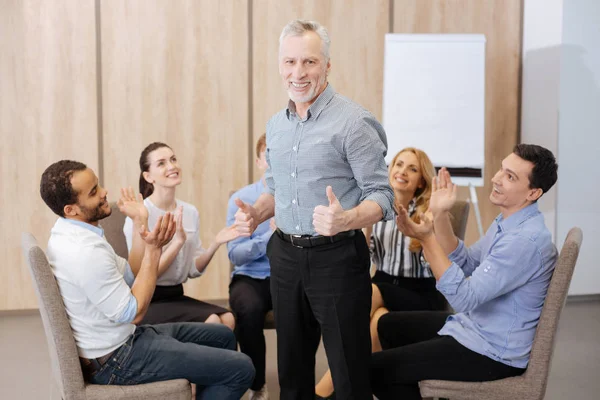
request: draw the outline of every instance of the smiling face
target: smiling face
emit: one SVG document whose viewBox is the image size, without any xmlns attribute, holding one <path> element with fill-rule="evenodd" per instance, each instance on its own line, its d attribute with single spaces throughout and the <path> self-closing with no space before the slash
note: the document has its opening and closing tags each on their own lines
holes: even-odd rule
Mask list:
<svg viewBox="0 0 600 400">
<path fill-rule="evenodd" d="M 521 158 L 513 152 L 502 161 L 500 170 L 494 176 L 491 181 L 493 185 L 492 191 L 489 198 L 492 203 L 500 208 L 504 219 L 518 211 L 529 205 L 541 196 L 542 190 L 538 188 L 534 189 L 530 188 L 530 182 L 529 177 L 532 171 L 534 164 Z"/>
<path fill-rule="evenodd" d="M 327 77 L 330 67 L 330 63 L 325 58 L 322 52 L 322 43 L 318 34 L 312 31 L 308 31 L 299 36 L 288 36 L 283 39 L 280 46 L 279 55 L 279 70 L 284 86 L 288 93 L 289 98 L 299 107 L 308 108 L 316 99 L 320 95 L 327 85 Z"/>
<path fill-rule="evenodd" d="M 424 186 L 423 177 L 418 158 L 413 152 L 407 151 L 403 151 L 395 157 L 394 164 L 390 166 L 389 175 L 390 184 L 395 192 L 404 192 L 412 198 L 417 190 Z"/>
<path fill-rule="evenodd" d="M 76 204 L 64 206 L 65 217 L 88 223 L 96 226 L 98 221 L 111 215 L 111 209 L 107 199 L 107 191 L 99 185 L 97 176 L 91 169 L 87 168 L 84 170 L 74 172 L 71 181 L 72 188 L 78 195 Z"/>
<path fill-rule="evenodd" d="M 144 179 L 148 182 L 153 184 L 155 188 L 159 187 L 168 188 L 173 188 L 181 183 L 182 177 L 181 168 L 179 167 L 177 159 L 173 151 L 168 147 L 161 147 L 148 154 L 149 167 L 147 171 L 143 173 Z"/>
</svg>

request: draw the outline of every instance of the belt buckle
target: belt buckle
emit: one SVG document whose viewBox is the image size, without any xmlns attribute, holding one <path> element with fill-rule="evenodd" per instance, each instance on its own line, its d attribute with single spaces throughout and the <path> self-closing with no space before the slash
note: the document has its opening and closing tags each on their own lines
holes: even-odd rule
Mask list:
<svg viewBox="0 0 600 400">
<path fill-rule="evenodd" d="M 301 238 L 301 235 L 296 235 L 290 234 L 290 242 L 292 245 L 293 246 L 297 248 L 304 248 L 304 246 L 298 245 L 294 243 L 294 238 Z"/>
</svg>

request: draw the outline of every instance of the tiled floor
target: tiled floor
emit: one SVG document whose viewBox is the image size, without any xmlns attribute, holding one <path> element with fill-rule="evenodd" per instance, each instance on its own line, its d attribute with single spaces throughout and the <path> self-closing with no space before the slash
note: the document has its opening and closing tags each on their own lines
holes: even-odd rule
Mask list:
<svg viewBox="0 0 600 400">
<path fill-rule="evenodd" d="M 562 314 L 547 392 L 545 400 L 600 399 L 600 301 L 569 301 Z M 39 314 L 32 312 L 26 313 L 0 313 L 0 353 L 1 357 L 0 388 L 0 399 L 36 400 L 43 399 L 60 400 L 54 383 L 43 328 Z M 279 399 L 276 366 L 276 340 L 274 331 L 267 331 L 268 355 L 267 379 L 272 400 Z M 316 373 L 319 377 L 327 367 L 323 349 L 320 347 L 317 357 Z"/>
</svg>

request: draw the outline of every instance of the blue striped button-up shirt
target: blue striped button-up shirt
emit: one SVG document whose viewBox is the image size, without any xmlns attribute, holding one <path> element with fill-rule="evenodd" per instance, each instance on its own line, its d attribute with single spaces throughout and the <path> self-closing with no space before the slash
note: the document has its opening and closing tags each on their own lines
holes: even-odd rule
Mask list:
<svg viewBox="0 0 600 400">
<path fill-rule="evenodd" d="M 313 211 L 316 206 L 329 204 L 325 188 L 330 185 L 345 211 L 366 200 L 374 201 L 381 207 L 385 221 L 393 218 L 393 192 L 389 185 L 387 168 L 384 160 L 387 150 L 387 140 L 383 128 L 373 115 L 357 104 L 339 94 L 329 85 L 309 108 L 305 120 L 296 115 L 294 103 L 290 101 L 288 107 L 271 118 L 267 125 L 266 137 L 267 143 L 266 157 L 269 166 L 266 172 L 267 191 L 275 196 L 275 223 L 285 233 L 308 235 L 316 234 L 313 224 Z"/>
<path fill-rule="evenodd" d="M 458 313 L 449 317 L 439 334 L 452 336 L 460 343 L 471 350 L 513 367 L 523 368 L 527 366 L 537 326 L 557 257 L 557 252 L 538 206 L 535 202 L 507 218 L 497 217 L 483 238 L 467 249 L 462 241 L 449 257 L 452 263 L 437 283 L 438 290 L 444 294 L 450 304 Z"/>
</svg>

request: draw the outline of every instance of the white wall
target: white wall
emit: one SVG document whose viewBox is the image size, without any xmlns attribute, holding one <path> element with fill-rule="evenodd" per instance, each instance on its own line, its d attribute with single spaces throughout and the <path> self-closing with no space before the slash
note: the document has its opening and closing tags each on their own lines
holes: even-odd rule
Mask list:
<svg viewBox="0 0 600 400">
<path fill-rule="evenodd" d="M 600 153 L 600 0 L 525 0 L 524 9 L 523 66 L 521 132 L 521 142 L 540 144 L 552 150 L 557 156 L 559 167 L 559 179 L 554 188 L 541 199 L 540 207 L 559 248 L 571 227 L 578 226 L 583 229 L 584 241 L 570 290 L 570 294 L 600 294 L 600 270 L 593 250 L 600 242 L 600 169 L 593 166 Z"/>
<path fill-rule="evenodd" d="M 558 120 L 559 98 L 560 58 L 560 47 L 562 40 L 562 34 L 563 0 L 525 0 L 524 4 L 523 43 L 522 51 L 523 57 L 522 80 L 521 133 L 521 142 L 537 144 L 546 147 L 556 155 L 558 148 Z M 557 185 L 540 199 L 539 204 L 540 209 L 544 215 L 548 228 L 556 239 L 556 213 Z"/>
<path fill-rule="evenodd" d="M 595 251 L 600 243 L 600 168 L 595 166 L 600 154 L 600 0 L 569 0 L 564 2 L 563 11 L 563 30 L 561 51 L 560 76 L 559 132 L 558 143 L 559 179 L 557 202 L 557 240 L 562 241 L 572 226 L 580 226 L 583 231 L 584 241 L 572 282 L 570 294 L 587 294 L 600 293 L 600 271 L 598 253 Z"/>
</svg>

